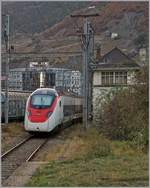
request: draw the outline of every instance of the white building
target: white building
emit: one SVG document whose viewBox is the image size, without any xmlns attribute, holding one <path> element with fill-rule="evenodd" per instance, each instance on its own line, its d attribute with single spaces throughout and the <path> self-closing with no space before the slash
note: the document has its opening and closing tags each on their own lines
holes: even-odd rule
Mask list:
<svg viewBox="0 0 150 188">
<path fill-rule="evenodd" d="M 92 65 L 93 75 L 92 97 L 93 117 L 93 118 L 95 122 L 99 113 L 100 104 L 103 100 L 108 92 L 113 89 L 117 89 L 121 87 L 126 87 L 131 84 L 132 84 L 133 79 L 133 75 L 134 75 L 136 71 L 140 69 L 139 65 L 137 64 L 133 61 L 120 50 L 117 48 L 113 49 L 98 60 L 97 63 Z M 99 97 L 100 98 L 100 102 L 98 102 Z"/>
</svg>

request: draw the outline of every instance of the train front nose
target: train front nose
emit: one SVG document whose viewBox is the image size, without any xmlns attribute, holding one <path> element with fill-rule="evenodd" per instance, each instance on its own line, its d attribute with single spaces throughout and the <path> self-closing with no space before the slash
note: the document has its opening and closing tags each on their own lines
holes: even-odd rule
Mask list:
<svg viewBox="0 0 150 188">
<path fill-rule="evenodd" d="M 55 109 L 55 107 L 57 103 L 57 98 L 58 98 L 51 90 L 50 93 L 45 90 L 38 90 L 32 94 L 29 99 L 27 105 L 27 109 L 26 120 L 27 118 L 26 126 L 26 130 L 31 131 L 44 131 L 49 132 L 53 126 L 49 127 L 50 121 L 51 121 L 51 117 Z"/>
</svg>

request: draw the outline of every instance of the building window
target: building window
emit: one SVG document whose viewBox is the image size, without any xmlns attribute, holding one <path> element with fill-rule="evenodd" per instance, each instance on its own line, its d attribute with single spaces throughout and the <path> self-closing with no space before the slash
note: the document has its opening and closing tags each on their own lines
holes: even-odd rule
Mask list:
<svg viewBox="0 0 150 188">
<path fill-rule="evenodd" d="M 122 72 L 120 71 L 116 72 L 102 72 L 102 85 L 114 85 L 127 84 L 127 72 L 123 71 Z"/>
<path fill-rule="evenodd" d="M 127 84 L 127 72 L 115 72 L 115 84 Z"/>
<path fill-rule="evenodd" d="M 113 72 L 102 72 L 102 85 L 112 85 L 113 83 Z"/>
</svg>

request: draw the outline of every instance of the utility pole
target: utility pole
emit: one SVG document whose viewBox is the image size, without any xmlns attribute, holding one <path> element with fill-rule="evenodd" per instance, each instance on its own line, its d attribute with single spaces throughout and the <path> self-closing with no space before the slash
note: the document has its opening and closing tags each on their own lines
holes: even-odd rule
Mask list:
<svg viewBox="0 0 150 188">
<path fill-rule="evenodd" d="M 89 40 L 90 40 L 88 31 L 89 29 L 89 24 L 87 20 L 87 18 L 85 18 L 84 28 L 83 41 L 82 39 L 83 43 L 83 98 L 84 96 L 83 101 L 83 120 L 84 128 L 87 129 L 88 123 L 88 89 L 89 91 L 88 82 L 89 81 L 88 78 L 89 74 L 88 70 L 89 54 Z"/>
<path fill-rule="evenodd" d="M 89 92 L 89 86 L 91 90 L 91 78 L 90 80 L 89 77 L 90 61 L 91 51 L 92 53 L 91 45 L 93 45 L 94 47 L 93 40 L 93 31 L 90 22 L 88 22 L 87 17 L 91 17 L 100 16 L 97 14 L 91 14 L 87 15 L 87 14 L 85 15 L 71 15 L 71 17 L 83 17 L 84 19 L 84 30 L 82 36 L 83 61 L 83 69 L 82 67 L 83 73 L 83 124 L 85 131 L 88 127 L 89 114 L 89 110 L 91 113 L 91 98 L 89 101 L 89 97 L 91 97 L 91 92 L 90 90 Z"/>
<path fill-rule="evenodd" d="M 8 95 L 9 83 L 8 76 L 9 78 L 9 69 L 10 53 L 10 15 L 1 15 L 3 16 L 5 20 L 4 21 L 4 37 L 6 48 L 7 57 L 6 64 L 6 72 L 5 87 L 5 124 L 8 124 L 8 120 L 9 106 L 9 99 Z"/>
<path fill-rule="evenodd" d="M 94 30 L 91 24 L 90 23 L 89 28 L 90 39 L 89 48 L 89 59 L 90 57 L 89 62 L 89 68 L 88 66 L 89 74 L 89 80 L 88 84 L 89 83 L 88 98 L 88 116 L 89 120 L 92 120 L 92 84 L 93 86 L 92 81 L 93 73 L 90 65 L 91 63 L 94 59 Z"/>
</svg>

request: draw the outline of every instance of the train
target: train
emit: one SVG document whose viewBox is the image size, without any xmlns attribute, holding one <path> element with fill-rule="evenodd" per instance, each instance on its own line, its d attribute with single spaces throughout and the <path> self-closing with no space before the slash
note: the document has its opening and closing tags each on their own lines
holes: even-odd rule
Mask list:
<svg viewBox="0 0 150 188">
<path fill-rule="evenodd" d="M 82 116 L 82 97 L 80 97 L 72 93 L 64 91 L 59 91 L 55 89 L 49 88 L 40 88 L 36 90 L 28 97 L 28 99 L 26 105 L 25 117 L 24 126 L 25 130 L 30 133 L 45 132 L 50 132 L 57 129 L 58 128 L 66 122 L 74 119 L 81 118 Z"/>
<path fill-rule="evenodd" d="M 12 91 L 9 91 L 8 94 L 9 104 L 8 119 L 11 120 L 24 120 L 25 110 L 26 103 L 27 99 L 31 93 L 31 92 Z M 6 102 L 5 92 L 3 91 L 1 91 L 1 121 L 3 122 L 5 119 L 5 100 Z"/>
</svg>

